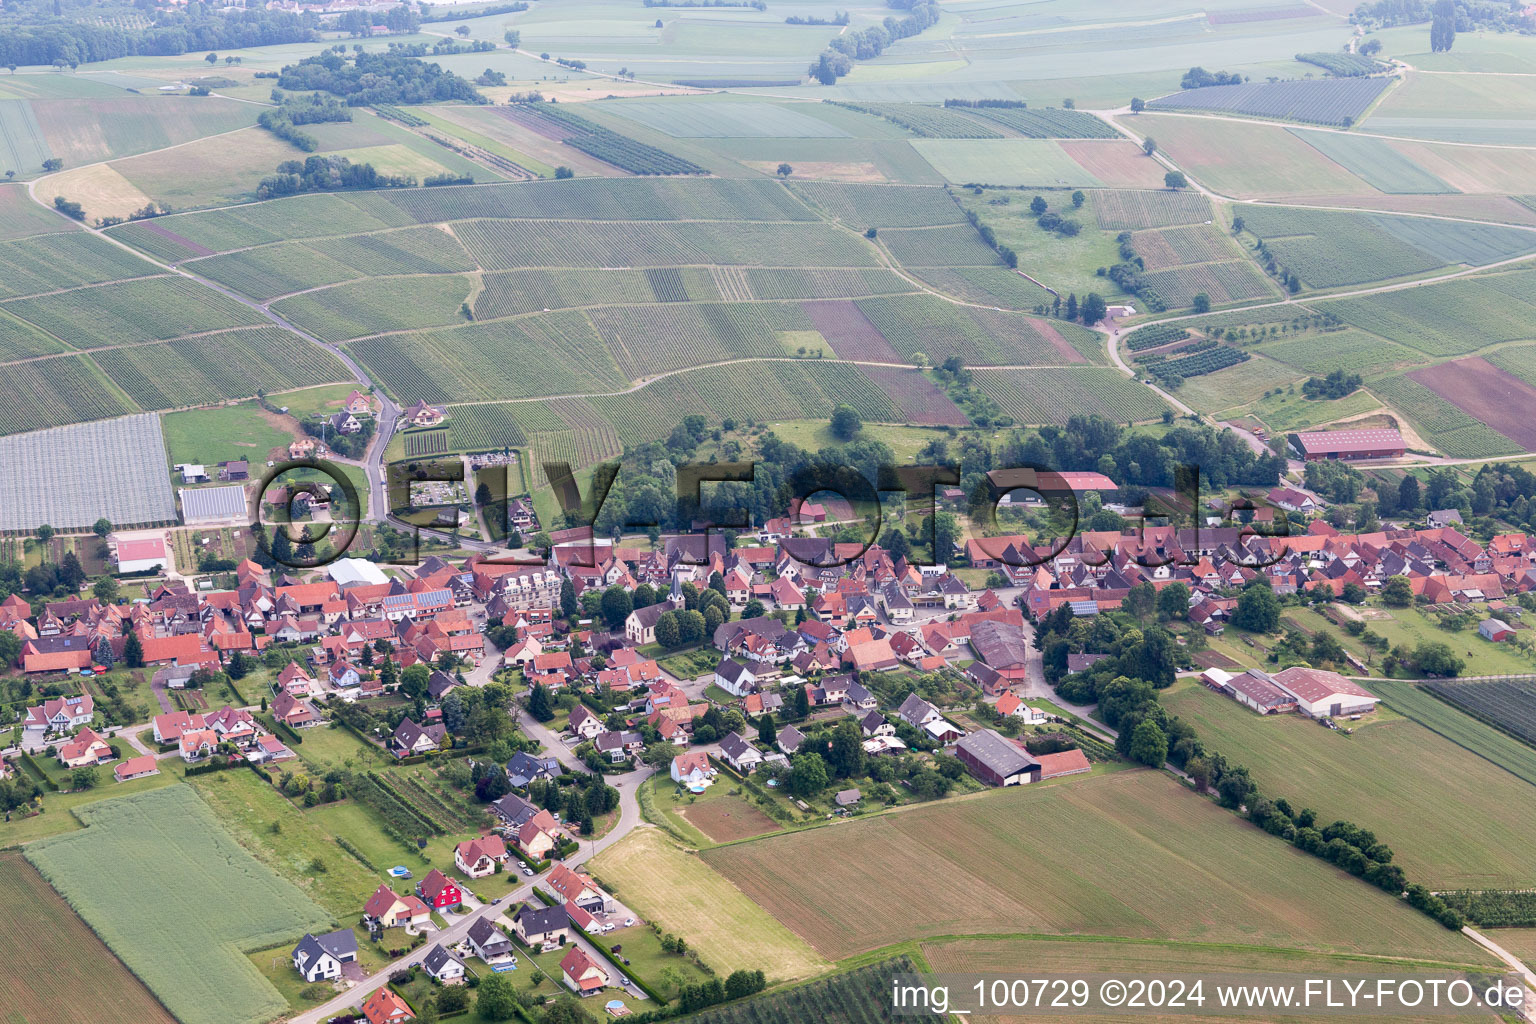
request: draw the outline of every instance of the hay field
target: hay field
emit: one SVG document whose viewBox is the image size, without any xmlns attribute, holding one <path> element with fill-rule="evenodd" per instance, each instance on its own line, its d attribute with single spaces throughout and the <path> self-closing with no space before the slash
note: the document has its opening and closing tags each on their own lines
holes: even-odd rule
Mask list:
<svg viewBox="0 0 1536 1024">
<path fill-rule="evenodd" d="M 1158 772 L 1120 772 L 1057 786 L 1013 789 L 705 851 L 701 857 L 826 956 L 836 959 L 901 941 L 945 935 L 1021 932 L 1106 935 L 1452 959 L 1469 957 L 1464 940 L 1380 892 L 1234 818 L 1231 813 L 1192 795 Z M 814 885 L 807 884 L 806 865 L 815 865 Z"/>
<path fill-rule="evenodd" d="M 77 1019 L 73 1007 L 90 1006 L 89 1018 L 97 1024 L 174 1024 L 174 1019 L 141 982 L 137 980 L 19 853 L 0 853 L 0 956 L 8 967 L 7 992 L 3 1001 L 7 1024 L 58 1024 Z"/>
<path fill-rule="evenodd" d="M 718 973 L 725 974 L 738 969 L 764 969 L 771 981 L 800 979 L 820 973 L 831 965 L 699 858 L 676 847 L 661 830 L 646 828 L 635 831 L 588 863 L 594 876 L 611 887 L 616 897 L 665 929 L 684 937 Z"/>
<path fill-rule="evenodd" d="M 1344 817 L 1376 832 L 1393 850 L 1410 879 L 1437 888 L 1527 887 L 1536 881 L 1536 821 L 1511 809 L 1529 807 L 1536 793 L 1527 783 L 1407 719 L 1369 723 L 1348 737 L 1294 716 L 1263 718 L 1196 685 L 1163 695 L 1167 709 L 1192 723 L 1207 746 L 1248 767 L 1263 793 L 1315 809 L 1323 823 Z"/>
<path fill-rule="evenodd" d="M 1130 123 L 1139 134 L 1155 137 L 1161 151 L 1201 182 L 1217 192 L 1243 198 L 1292 196 L 1324 193 L 1349 196 L 1377 194 L 1371 186 L 1283 127 L 1209 118 L 1141 114 Z"/>
<path fill-rule="evenodd" d="M 185 785 L 94 804 L 75 811 L 89 828 L 29 845 L 27 857 L 128 966 L 184 1024 L 256 1024 L 286 1010 L 286 1003 L 243 953 L 327 926 L 330 916 L 238 846 L 204 803 Z"/>
</svg>

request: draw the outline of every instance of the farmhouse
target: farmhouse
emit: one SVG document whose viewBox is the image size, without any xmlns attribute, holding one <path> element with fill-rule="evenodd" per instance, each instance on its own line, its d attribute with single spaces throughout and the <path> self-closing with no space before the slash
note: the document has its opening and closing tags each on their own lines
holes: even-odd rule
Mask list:
<svg viewBox="0 0 1536 1024">
<path fill-rule="evenodd" d="M 1292 695 L 1278 686 L 1270 675 L 1256 669 L 1235 675 L 1213 667 L 1202 673 L 1201 679 L 1213 688 L 1232 697 L 1239 703 L 1261 714 L 1295 711 L 1296 703 Z"/>
<path fill-rule="evenodd" d="M 671 764 L 670 775 L 673 781 L 683 785 L 694 785 L 707 781 L 717 773 L 711 765 L 707 751 L 686 751 L 674 757 Z M 782 744 L 783 733 L 779 736 Z"/>
<path fill-rule="evenodd" d="M 363 914 L 365 919 L 382 927 L 418 926 L 427 923 L 430 918 L 430 908 L 414 895 L 399 896 L 387 885 L 381 885 L 364 905 Z"/>
<path fill-rule="evenodd" d="M 1374 710 L 1377 698 L 1358 684 L 1337 673 L 1295 665 L 1271 676 L 1273 683 L 1296 699 L 1297 707 L 1304 713 L 1314 718 L 1366 713 Z"/>
<path fill-rule="evenodd" d="M 1092 769 L 1082 749 L 1073 749 L 1050 754 L 1043 754 L 1038 757 L 1040 768 L 1040 779 L 1044 780 L 1067 775 L 1086 773 Z"/>
<path fill-rule="evenodd" d="M 545 879 L 546 885 L 566 901 L 589 912 L 607 912 L 611 907 L 611 901 L 605 892 L 587 875 L 579 871 L 570 869 L 563 864 L 557 864 Z"/>
<path fill-rule="evenodd" d="M 106 740 L 89 727 L 83 727 L 75 737 L 60 746 L 57 753 L 58 759 L 64 766 L 71 768 L 105 763 L 113 759 L 114 755 Z"/>
<path fill-rule="evenodd" d="M 1374 459 L 1402 457 L 1406 452 L 1406 443 L 1398 430 L 1382 428 L 1349 430 L 1304 432 L 1294 435 L 1295 446 L 1306 461 Z"/>
<path fill-rule="evenodd" d="M 735 732 L 730 732 L 720 742 L 720 751 L 723 758 L 732 768 L 743 774 L 748 774 L 755 770 L 763 761 L 763 755 L 752 745 Z"/>
<path fill-rule="evenodd" d="M 1032 756 L 994 731 L 982 730 L 963 737 L 956 743 L 955 756 L 981 781 L 992 786 L 1006 786 L 1024 784 L 1039 780 L 1041 773 L 1040 763 Z"/>
<path fill-rule="evenodd" d="M 342 972 L 342 964 L 356 961 L 358 953 L 357 939 L 352 930 L 348 928 L 317 937 L 312 934 L 306 934 L 292 951 L 291 958 L 295 968 L 310 983 L 338 978 Z"/>
</svg>

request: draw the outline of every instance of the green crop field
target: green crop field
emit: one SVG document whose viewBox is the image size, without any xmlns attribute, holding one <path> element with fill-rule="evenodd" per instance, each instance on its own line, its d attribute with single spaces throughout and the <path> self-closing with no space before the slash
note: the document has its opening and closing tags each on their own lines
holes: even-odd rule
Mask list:
<svg viewBox="0 0 1536 1024">
<path fill-rule="evenodd" d="M 1536 274 L 1521 272 L 1459 279 L 1443 283 L 1317 304 L 1318 308 L 1363 329 L 1434 356 L 1460 355 L 1497 342 L 1536 339 L 1536 303 L 1523 301 Z"/>
<path fill-rule="evenodd" d="M 0 299 L 31 295 L 84 285 L 161 274 L 161 269 L 115 246 L 84 232 L 71 232 L 62 234 L 50 234 L 0 243 Z"/>
<path fill-rule="evenodd" d="M 608 105 L 607 110 L 673 137 L 684 138 L 848 138 L 848 132 L 828 122 L 801 112 L 795 106 L 755 102 L 733 102 L 646 100 L 635 100 Z"/>
<path fill-rule="evenodd" d="M 46 234 L 75 232 L 76 228 L 60 217 L 30 199 L 24 185 L 18 184 L 0 185 L 0 241 Z"/>
<path fill-rule="evenodd" d="M 846 105 L 856 110 L 883 118 L 925 139 L 999 139 L 1004 137 L 1004 133 L 965 114 L 961 109 L 910 103 L 861 103 Z"/>
<path fill-rule="evenodd" d="M 886 230 L 879 235 L 880 240 L 899 263 L 911 267 L 994 266 L 1002 262 L 997 253 L 983 242 L 978 232 L 968 224 L 942 227 Z"/>
<path fill-rule="evenodd" d="M 258 300 L 266 301 L 281 295 L 351 280 L 361 276 L 357 271 L 299 242 L 281 242 L 191 261 L 183 265 L 186 270 L 228 286 Z"/>
<path fill-rule="evenodd" d="M 750 356 L 771 357 L 783 354 L 775 332 L 813 329 L 810 320 L 798 304 L 746 303 L 728 304 L 683 303 L 662 305 L 601 308 L 590 311 L 590 318 L 627 379 L 635 380 L 662 372 Z"/>
<path fill-rule="evenodd" d="M 1145 264 L 1144 269 L 1150 271 L 1165 269 L 1183 264 L 1221 262 L 1236 259 L 1239 253 L 1231 241 L 1212 225 L 1198 224 L 1133 232 L 1132 247 Z"/>
<path fill-rule="evenodd" d="M 1536 822 L 1500 811 L 1530 800 L 1530 784 L 1412 721 L 1394 718 L 1357 727 L 1352 736 L 1324 728 L 1297 716 L 1262 717 L 1196 684 L 1163 694 L 1164 707 L 1193 724 L 1206 746 L 1249 768 L 1262 793 L 1315 809 L 1323 824 L 1342 817 L 1376 832 L 1411 879 L 1436 888 L 1527 887 L 1536 875 Z M 1414 785 L 1402 785 L 1403 773 L 1412 773 Z M 1454 816 L 1442 813 L 1448 807 L 1458 808 Z"/>
<path fill-rule="evenodd" d="M 1109 368 L 1091 367 L 1069 367 L 1025 370 L 996 370 L 977 368 L 972 371 L 976 386 L 1000 405 L 1005 413 L 1021 424 L 1064 424 L 1070 415 L 1097 414 L 1116 422 L 1148 420 L 1159 417 L 1167 405 L 1144 385 Z"/>
<path fill-rule="evenodd" d="M 1522 345 L 1498 349 L 1485 356 L 1491 364 L 1531 385 L 1536 387 L 1536 346 Z"/>
<path fill-rule="evenodd" d="M 1134 230 L 1204 223 L 1212 218 L 1210 202 L 1202 195 L 1192 192 L 1108 190 L 1095 193 L 1094 208 L 1099 228 L 1110 231 Z"/>
<path fill-rule="evenodd" d="M 334 355 L 281 328 L 269 327 L 232 331 L 164 343 L 103 350 L 94 356 L 108 376 L 143 409 L 154 410 L 213 403 L 233 398 L 251 397 L 258 391 L 271 393 L 351 379 L 350 371 Z"/>
<path fill-rule="evenodd" d="M 535 433 L 568 429 L 569 425 L 543 403 L 516 402 L 508 403 L 455 406 L 450 423 L 450 444 L 456 450 L 489 450 L 502 447 L 520 447 L 526 445 L 530 436 Z"/>
<path fill-rule="evenodd" d="M 0 362 L 5 362 L 64 351 L 65 347 L 59 340 L 51 337 L 12 315 L 0 310 Z"/>
<path fill-rule="evenodd" d="M 118 956 L 184 1024 L 238 1024 L 265 1021 L 287 1005 L 242 953 L 328 925 L 330 916 L 242 849 L 189 787 L 173 786 L 151 792 L 97 803 L 76 811 L 90 828 L 29 845 L 25 855 Z M 208 904 L 209 893 L 218 893 L 216 911 Z"/>
<path fill-rule="evenodd" d="M 455 226 L 459 239 L 486 270 L 506 270 L 527 267 L 659 266 L 697 264 L 768 266 L 785 264 L 824 266 L 871 266 L 876 261 L 867 243 L 820 224 L 620 222 L 558 225 L 531 221 L 472 221 Z"/>
<path fill-rule="evenodd" d="M 745 285 L 745 292 L 728 296 L 734 298 L 778 299 L 816 299 L 888 295 L 914 291 L 914 285 L 890 270 L 870 268 L 747 268 L 737 271 L 727 268 L 711 268 L 716 290 L 724 294 L 736 280 Z M 967 271 L 980 270 L 984 273 L 995 268 L 963 268 Z"/>
<path fill-rule="evenodd" d="M 962 139 L 918 139 L 911 144 L 945 180 L 956 183 L 978 183 L 1003 186 L 1095 187 L 1103 183 L 1075 160 L 1056 141 L 1017 139 L 966 138 Z"/>
<path fill-rule="evenodd" d="M 1383 192 L 1394 194 L 1443 194 L 1458 192 L 1455 188 L 1411 161 L 1379 138 L 1326 131 L 1290 129 L 1301 140 Z"/>
<path fill-rule="evenodd" d="M 217 329 L 266 323 L 266 319 L 250 308 L 184 278 L 160 277 L 98 286 L 3 303 L 3 308 L 80 349 L 142 341 L 164 340 Z"/>
<path fill-rule="evenodd" d="M 1424 362 L 1422 354 L 1356 330 L 1312 332 L 1299 336 L 1282 336 L 1280 340 L 1264 342 L 1257 350 L 1266 356 L 1318 376 L 1322 376 L 1337 370 L 1369 376 Z"/>
<path fill-rule="evenodd" d="M 1411 245 L 1446 262 L 1480 266 L 1536 251 L 1536 231 L 1513 227 L 1457 221 L 1440 221 L 1424 218 L 1372 215 L 1371 222 Z"/>
<path fill-rule="evenodd" d="M 778 990 L 747 1002 L 708 1010 L 691 1016 L 692 1024 L 796 1024 L 812 1020 L 828 1024 L 876 1024 L 890 1019 L 889 990 L 894 974 L 914 974 L 916 966 L 904 957 L 883 963 L 864 966 L 798 987 Z"/>
<path fill-rule="evenodd" d="M 1118 940 L 1099 936 L 1066 938 L 1018 933 L 925 941 L 919 946 L 931 969 L 938 974 L 965 974 L 990 977 L 1014 977 L 1021 964 L 1028 964 L 1031 977 L 1074 978 L 1083 976 L 1142 977 L 1203 974 L 1244 973 L 1327 978 L 1379 971 L 1403 978 L 1427 978 L 1439 973 L 1383 958 L 1374 962 L 1358 954 L 1345 955 L 1190 942 Z M 1394 1024 L 1486 1024 L 1486 1014 L 1469 1012 L 1453 1015 L 1443 1010 L 1415 1015 L 1393 1012 Z M 1073 1019 L 1084 1024 L 1121 1024 L 1129 1014 L 1072 1012 Z M 1288 1020 L 1317 1024 L 1336 1018 L 1336 1011 L 1291 1011 L 1285 1015 Z M 1156 1024 L 1173 1024 L 1183 1014 L 1171 1008 L 1162 1015 L 1151 1009 L 1134 1014 L 1138 1019 Z M 1002 1024 L 1016 1017 L 972 1015 L 971 1020 Z M 1469 946 L 1460 960 L 1477 959 L 1481 954 Z M 1223 1022 L 1239 1020 L 1243 1017 L 1222 1017 Z M 1501 943 L 1510 930 L 1500 929 Z"/>
<path fill-rule="evenodd" d="M 403 401 L 437 403 L 616 390 L 624 380 L 589 320 L 579 311 L 465 325 L 460 327 L 366 338 L 350 344 L 348 350 Z"/>
<path fill-rule="evenodd" d="M 1410 718 L 1453 743 L 1482 757 L 1532 785 L 1536 785 L 1536 749 L 1503 731 L 1491 727 L 1432 694 L 1428 688 L 1400 680 L 1374 680 L 1371 684 L 1373 691 L 1385 700 L 1392 709 Z M 1474 687 L 1485 684 L 1452 682 L 1451 686 Z"/>
<path fill-rule="evenodd" d="M 116 416 L 136 410 L 111 387 L 95 364 L 82 355 L 0 365 L 0 434 L 16 433 Z"/>
<path fill-rule="evenodd" d="M 455 325 L 463 321 L 461 306 L 472 292 L 472 279 L 462 275 L 440 275 L 358 281 L 295 295 L 272 304 L 273 309 L 296 326 L 332 343 L 381 332 Z M 516 312 L 529 312 L 533 309 L 520 309 Z"/>
<path fill-rule="evenodd" d="M 1018 273 L 1005 267 L 961 267 L 957 268 L 922 268 L 913 274 L 930 285 L 967 302 L 1017 311 L 1032 311 L 1049 306 L 1054 296 L 1044 288 Z"/>
<path fill-rule="evenodd" d="M 1369 387 L 1379 398 L 1407 417 L 1425 438 L 1448 456 L 1460 458 L 1476 458 L 1512 454 L 1522 451 L 1521 445 L 1490 428 L 1419 382 L 1403 375 L 1396 375 L 1372 381 Z"/>
<path fill-rule="evenodd" d="M 1015 932 L 1106 935 L 1458 959 L 1477 956 L 1460 937 L 1381 892 L 1259 831 L 1155 772 L 1121 772 L 1057 784 L 996 791 L 971 800 L 939 802 L 834 827 L 789 833 L 706 850 L 701 858 L 828 958 L 840 958 L 897 942 L 949 935 Z M 803 865 L 813 863 L 834 904 L 818 897 L 822 886 L 805 887 Z M 1267 880 L 1263 887 L 1245 884 L 1257 876 Z"/>
<path fill-rule="evenodd" d="M 634 220 L 657 221 L 692 220 L 811 221 L 816 216 L 777 181 L 715 178 L 680 180 L 638 178 L 610 180 L 579 178 L 573 180 L 483 185 L 445 189 L 401 190 L 377 196 L 379 201 L 419 223 L 434 223 L 452 220 L 505 217 L 513 210 L 518 218 L 542 220 Z"/>
<path fill-rule="evenodd" d="M 918 227 L 964 222 L 963 213 L 945 189 L 931 187 L 795 181 L 790 189 L 832 217 L 854 228 L 875 227 L 879 228 Z"/>
<path fill-rule="evenodd" d="M 1208 118 L 1174 117 L 1142 114 L 1135 119 L 1134 128 L 1139 134 L 1155 136 L 1161 150 L 1201 183 L 1225 195 L 1246 198 L 1266 198 L 1293 195 L 1380 195 L 1368 184 L 1281 126 Z"/>
<path fill-rule="evenodd" d="M 1443 266 L 1446 261 L 1414 247 L 1376 225 L 1368 215 L 1264 206 L 1239 206 L 1234 212 L 1243 218 L 1245 230 L 1263 241 L 1283 268 L 1294 271 L 1304 284 L 1317 288 L 1363 283 L 1422 273 Z"/>
<path fill-rule="evenodd" d="M 1144 279 L 1169 308 L 1184 308 L 1193 305 L 1194 295 L 1205 293 L 1213 304 L 1273 297 L 1276 291 L 1260 271 L 1245 259 L 1225 262 L 1187 265 L 1148 273 Z"/>
<path fill-rule="evenodd" d="M 1264 393 L 1287 387 L 1297 382 L 1301 376 L 1296 370 L 1266 358 L 1264 354 L 1256 354 L 1253 358 L 1209 374 L 1188 378 L 1175 393 L 1180 400 L 1198 410 L 1212 412 L 1226 410 L 1260 400 Z"/>
<path fill-rule="evenodd" d="M 8 1019 L 15 1024 L 40 1024 L 60 1020 L 60 991 L 68 991 L 70 1000 L 90 1005 L 92 1020 L 105 1024 L 173 1024 L 174 1019 L 123 965 L 20 854 L 11 852 L 0 854 L 0 947 L 14 976 L 8 981 L 7 1004 Z"/>
<path fill-rule="evenodd" d="M 897 296 L 860 300 L 857 305 L 898 353 L 906 358 L 923 351 L 934 365 L 957 353 L 974 365 L 1059 365 L 1100 360 L 1102 344 L 1098 336 L 1072 324 L 962 306 L 925 296 Z"/>
</svg>

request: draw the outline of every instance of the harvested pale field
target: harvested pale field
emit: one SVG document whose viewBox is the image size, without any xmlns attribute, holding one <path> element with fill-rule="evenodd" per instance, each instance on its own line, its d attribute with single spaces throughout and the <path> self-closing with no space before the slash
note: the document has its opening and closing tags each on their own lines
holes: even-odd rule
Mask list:
<svg viewBox="0 0 1536 1024">
<path fill-rule="evenodd" d="M 1295 196 L 1291 201 L 1297 206 L 1357 207 L 1386 212 L 1410 214 L 1424 214 L 1530 226 L 1536 226 L 1536 210 L 1506 196 L 1480 195 L 1363 195 L 1318 194 Z"/>
<path fill-rule="evenodd" d="M 150 197 L 108 164 L 95 164 L 66 171 L 50 179 L 49 186 L 54 192 L 82 205 L 89 221 L 109 216 L 126 218 L 152 201 Z"/>
<path fill-rule="evenodd" d="M 834 960 L 893 943 L 932 936 L 1017 932 L 1108 935 L 1460 960 L 1475 958 L 1465 940 L 1371 886 L 1252 827 L 1209 801 L 1195 796 L 1158 772 L 1121 772 L 1054 785 L 1032 786 L 920 806 L 908 811 L 707 850 L 700 856 L 824 955 Z M 815 865 L 815 885 L 807 885 L 807 865 Z"/>
<path fill-rule="evenodd" d="M 1105 186 L 1112 188 L 1156 188 L 1163 185 L 1166 168 L 1154 158 L 1146 156 L 1139 146 L 1130 141 L 1065 140 L 1058 143 L 1062 150 Z"/>
<path fill-rule="evenodd" d="M 1161 151 L 1199 182 L 1223 194 L 1245 198 L 1285 196 L 1324 193 L 1343 195 L 1380 195 L 1375 189 L 1282 127 L 1214 118 L 1141 114 L 1131 122 L 1139 134 L 1155 137 Z"/>
<path fill-rule="evenodd" d="M 1455 188 L 1467 193 L 1489 193 L 1505 196 L 1529 193 L 1536 178 L 1536 151 L 1499 147 L 1448 146 L 1422 142 L 1393 140 L 1390 145 L 1409 159 Z"/>
<path fill-rule="evenodd" d="M 588 868 L 621 900 L 664 929 L 683 937 L 717 973 L 725 974 L 738 969 L 763 969 L 772 981 L 806 978 L 830 968 L 829 963 L 697 856 L 682 851 L 659 829 L 641 828 L 589 861 Z"/>
<path fill-rule="evenodd" d="M 834 161 L 798 161 L 793 164 L 793 172 L 789 177 L 794 180 L 828 180 L 861 183 L 883 183 L 889 180 L 886 176 L 873 162 L 865 161 L 838 162 Z M 780 162 L 743 160 L 744 165 L 765 174 L 775 174 Z"/>
<path fill-rule="evenodd" d="M 725 796 L 682 807 L 678 811 L 688 822 L 714 841 L 723 843 L 755 836 L 778 830 L 779 826 L 765 813 L 739 797 Z"/>
<path fill-rule="evenodd" d="M 139 982 L 19 853 L 4 853 L 0 855 L 0 954 L 7 968 L 6 993 L 0 1000 L 7 1024 L 64 1024 L 87 1017 L 95 1024 L 174 1024 L 175 1019 Z"/>
<path fill-rule="evenodd" d="M 1105 974 L 1120 978 L 1187 975 L 1258 974 L 1317 977 L 1378 973 L 1402 976 L 1418 973 L 1395 962 L 1383 962 L 1373 968 L 1369 961 L 1318 954 L 1301 954 L 1172 943 L 1135 943 L 1105 939 L 1068 941 L 1034 936 L 992 936 L 921 944 L 924 956 L 935 973 L 984 974 L 1001 977 L 1071 977 L 1087 974 Z M 1459 1015 L 1434 1014 L 1415 1017 L 1393 1014 L 1394 1024 L 1431 1021 L 1458 1024 L 1490 1021 L 1486 1013 Z M 1201 1024 L 1254 1024 L 1255 1016 L 1224 1016 L 1202 1011 Z M 1087 1024 L 1122 1024 L 1126 1015 L 1074 1014 L 1070 1020 Z M 1133 1019 L 1145 1022 L 1189 1021 L 1188 1010 L 1166 1014 L 1138 1013 Z M 1338 1010 L 1306 1015 L 1285 1015 L 1285 1021 L 1338 1021 Z M 971 1015 L 971 1024 L 998 1024 L 1021 1017 Z M 1482 963 L 1476 949 L 1468 942 L 1465 961 Z"/>
<path fill-rule="evenodd" d="M 1408 376 L 1429 388 L 1479 421 L 1516 442 L 1527 450 L 1536 449 L 1536 422 L 1530 414 L 1536 407 L 1536 388 L 1501 370 L 1479 356 L 1444 363 L 1409 372 Z"/>
</svg>

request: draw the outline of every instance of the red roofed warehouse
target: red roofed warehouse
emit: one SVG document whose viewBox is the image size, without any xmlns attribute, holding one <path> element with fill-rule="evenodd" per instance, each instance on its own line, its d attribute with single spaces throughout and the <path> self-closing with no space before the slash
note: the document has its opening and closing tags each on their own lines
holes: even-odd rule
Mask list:
<svg viewBox="0 0 1536 1024">
<path fill-rule="evenodd" d="M 1295 445 L 1306 461 L 1320 461 L 1332 459 L 1369 459 L 1402 457 L 1406 451 L 1406 444 L 1397 429 L 1360 429 L 1299 433 L 1295 435 Z"/>
</svg>

